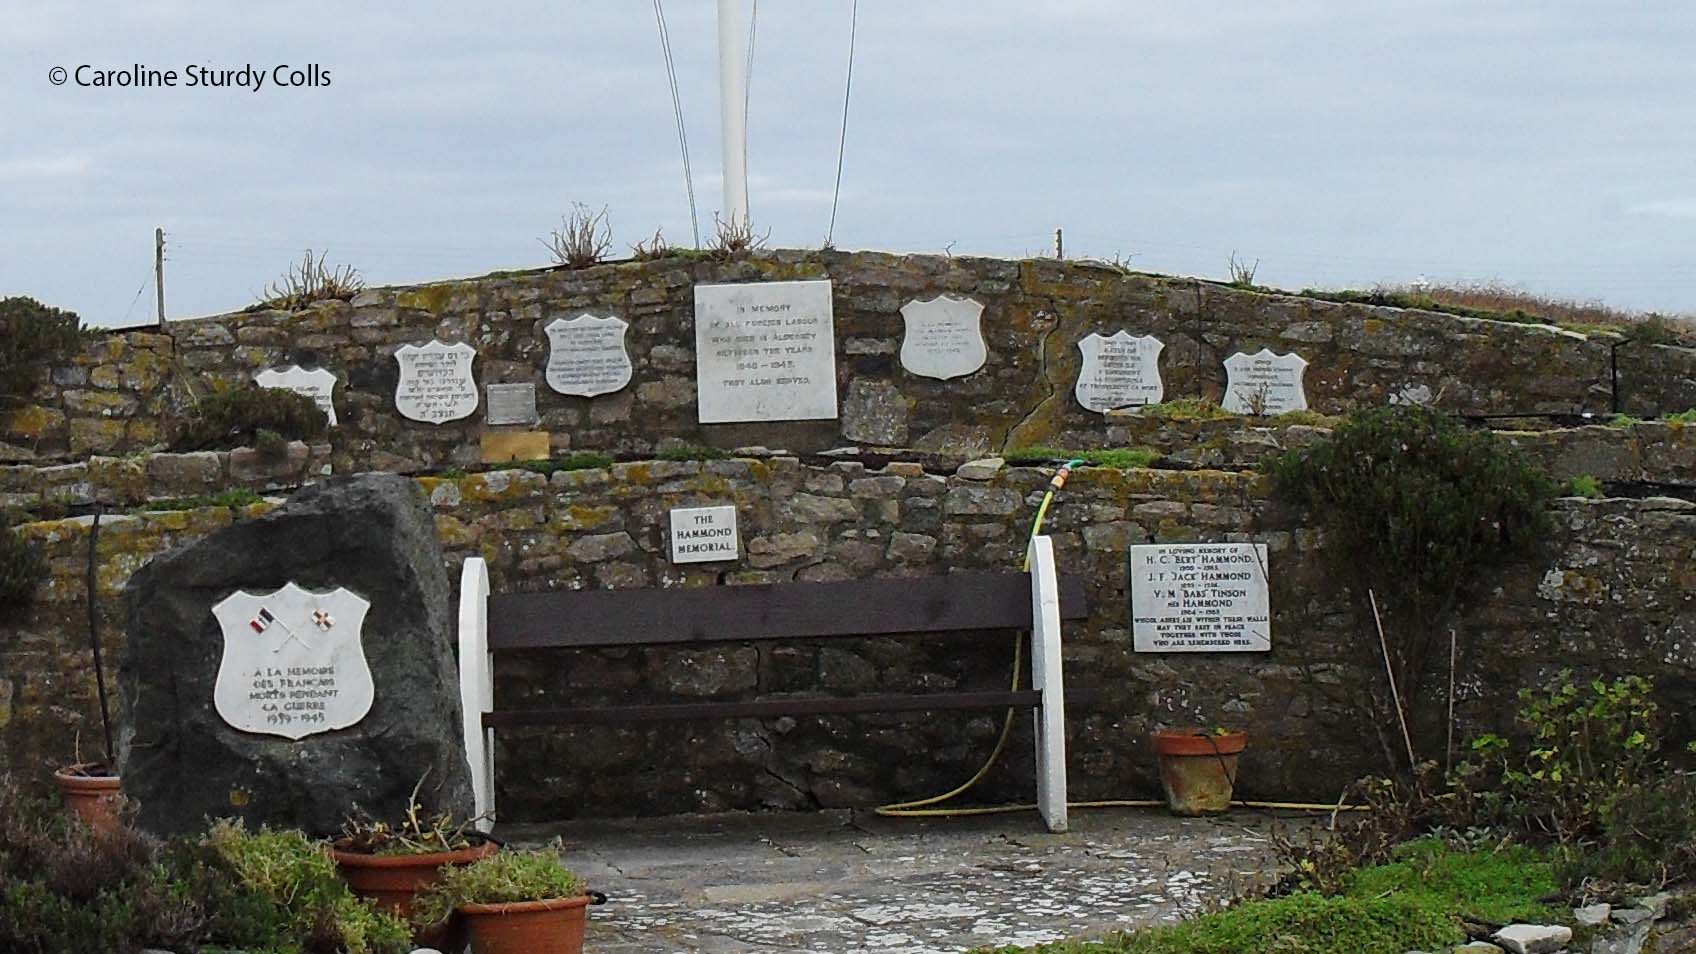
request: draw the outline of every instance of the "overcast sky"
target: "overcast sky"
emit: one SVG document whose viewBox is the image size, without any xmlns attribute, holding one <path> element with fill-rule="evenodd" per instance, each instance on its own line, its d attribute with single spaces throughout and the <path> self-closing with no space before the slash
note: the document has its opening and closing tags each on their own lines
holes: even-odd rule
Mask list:
<svg viewBox="0 0 1696 954">
<path fill-rule="evenodd" d="M 1258 281 L 1293 288 L 1431 279 L 1496 279 L 1540 291 L 1634 308 L 1696 313 L 1696 4 L 1677 2 L 1286 2 L 1144 3 L 1127 0 L 862 0 L 836 246 L 1007 255 L 1052 254 L 1054 228 L 1064 227 L 1068 256 L 1127 257 L 1136 269 L 1224 277 L 1228 256 L 1260 261 Z M 412 282 L 548 263 L 538 242 L 574 200 L 609 208 L 619 251 L 659 226 L 674 244 L 693 241 L 673 115 L 652 6 L 647 2 L 90 3 L 0 0 L 0 294 L 29 293 L 101 324 L 136 324 L 151 318 L 152 229 L 168 232 L 167 311 L 176 318 L 242 308 L 308 246 L 358 267 L 371 283 Z M 750 158 L 753 218 L 778 247 L 820 246 L 829 221 L 852 0 L 761 0 L 752 70 Z M 720 207 L 715 4 L 710 0 L 666 0 L 703 229 Z M 49 82 L 52 67 L 119 69 L 134 63 L 179 71 L 178 88 L 104 89 Z M 186 66 L 238 69 L 249 64 L 268 74 L 261 90 L 186 88 Z M 269 75 L 278 64 L 329 71 L 329 86 L 277 89 Z"/>
</svg>

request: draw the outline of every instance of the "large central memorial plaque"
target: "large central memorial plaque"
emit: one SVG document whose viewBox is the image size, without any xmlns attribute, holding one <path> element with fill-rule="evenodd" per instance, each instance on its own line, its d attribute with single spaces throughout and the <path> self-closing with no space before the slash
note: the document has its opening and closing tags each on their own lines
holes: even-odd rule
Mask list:
<svg viewBox="0 0 1696 954">
<path fill-rule="evenodd" d="M 838 415 L 831 282 L 821 280 L 694 286 L 699 422 L 720 423 L 835 419 Z"/>
<path fill-rule="evenodd" d="M 274 734 L 293 740 L 357 724 L 369 712 L 374 698 L 374 682 L 363 651 L 361 630 L 370 602 L 342 587 L 318 594 L 290 583 L 275 592 L 257 595 L 238 590 L 211 608 L 224 636 L 224 650 L 214 689 L 214 703 L 221 718 L 232 727 L 248 732 Z"/>
<path fill-rule="evenodd" d="M 1164 544 L 1132 546 L 1130 552 L 1131 606 L 1135 652 L 1203 652 L 1268 651 L 1271 647 L 1266 546 L 1262 544 L 1228 543 L 1220 544 Z"/>
</svg>

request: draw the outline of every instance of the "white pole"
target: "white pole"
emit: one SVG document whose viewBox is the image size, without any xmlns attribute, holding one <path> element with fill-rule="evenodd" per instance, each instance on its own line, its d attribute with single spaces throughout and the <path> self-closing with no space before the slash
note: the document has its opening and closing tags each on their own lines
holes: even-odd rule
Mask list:
<svg viewBox="0 0 1696 954">
<path fill-rule="evenodd" d="M 747 226 L 748 220 L 745 113 L 744 23 L 741 0 L 718 0 L 718 47 L 720 70 L 721 130 L 722 135 L 724 220 L 728 225 Z"/>
</svg>

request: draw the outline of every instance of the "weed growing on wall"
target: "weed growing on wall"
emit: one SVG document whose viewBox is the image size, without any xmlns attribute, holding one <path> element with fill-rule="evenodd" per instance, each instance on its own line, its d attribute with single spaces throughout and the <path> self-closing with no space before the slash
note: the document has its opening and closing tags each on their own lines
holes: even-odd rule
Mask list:
<svg viewBox="0 0 1696 954">
<path fill-rule="evenodd" d="M 1370 624 L 1376 616 L 1368 604 L 1369 592 L 1382 609 L 1383 638 L 1369 630 L 1359 639 L 1361 672 L 1387 672 L 1394 687 L 1369 683 L 1355 701 L 1365 705 L 1390 761 L 1401 771 L 1411 772 L 1418 760 L 1393 734 L 1409 717 L 1409 700 L 1421 698 L 1426 676 L 1449 661 L 1449 636 L 1444 626 L 1467 584 L 1480 578 L 1490 566 L 1533 542 L 1546 529 L 1546 505 L 1555 487 L 1527 458 L 1489 431 L 1471 429 L 1428 407 L 1405 405 L 1366 409 L 1350 415 L 1327 440 L 1287 453 L 1272 463 L 1273 484 L 1281 497 L 1307 507 L 1327 540 L 1326 551 L 1361 606 L 1360 618 Z"/>
<path fill-rule="evenodd" d="M 300 262 L 291 265 L 282 277 L 272 283 L 260 297 L 257 307 L 292 310 L 302 308 L 319 301 L 334 300 L 349 300 L 366 286 L 357 269 L 349 265 L 330 266 L 323 255 L 317 255 L 309 248 Z"/>
<path fill-rule="evenodd" d="M 573 210 L 562 219 L 561 228 L 551 231 L 548 237 L 539 240 L 549 251 L 556 264 L 570 268 L 582 268 L 601 262 L 611 248 L 611 231 L 606 206 L 596 211 L 580 203 L 573 203 Z"/>
<path fill-rule="evenodd" d="M 19 296 L 0 299 L 0 401 L 27 396 L 43 381 L 49 370 L 80 351 L 91 335 L 81 327 L 80 318 L 75 313 L 46 305 L 32 298 Z"/>
</svg>

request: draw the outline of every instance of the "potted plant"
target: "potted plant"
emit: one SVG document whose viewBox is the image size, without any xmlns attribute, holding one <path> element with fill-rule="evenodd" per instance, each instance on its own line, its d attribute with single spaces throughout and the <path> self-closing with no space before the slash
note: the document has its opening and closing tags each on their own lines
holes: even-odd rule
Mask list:
<svg viewBox="0 0 1696 954">
<path fill-rule="evenodd" d="M 1157 729 L 1151 737 L 1158 760 L 1160 777 L 1169 807 L 1173 813 L 1181 815 L 1199 815 L 1223 812 L 1230 806 L 1237 771 L 1238 757 L 1246 746 L 1247 732 L 1213 728 Z"/>
<path fill-rule="evenodd" d="M 464 917 L 475 954 L 578 954 L 583 950 L 587 906 L 605 899 L 586 891 L 582 879 L 561 864 L 557 844 L 548 850 L 504 851 L 463 867 L 445 870 L 439 883 L 419 895 L 413 913 L 417 922 L 442 924 L 456 912 Z"/>
<path fill-rule="evenodd" d="M 115 769 L 113 735 L 98 627 L 97 550 L 101 513 L 97 503 L 90 528 L 86 578 L 86 593 L 90 643 L 105 746 L 105 759 L 98 761 L 86 761 L 81 758 L 80 735 L 77 740 L 75 762 L 54 772 L 54 780 L 59 789 L 67 811 L 95 829 L 109 832 L 117 827 L 123 803 L 120 778 Z"/>
<path fill-rule="evenodd" d="M 372 900 L 379 908 L 410 919 L 416 894 L 437 884 L 444 871 L 469 864 L 497 852 L 499 844 L 474 827 L 479 818 L 456 820 L 448 813 L 429 814 L 417 799 L 424 781 L 421 777 L 410 796 L 406 813 L 398 822 L 378 821 L 362 814 L 347 819 L 342 834 L 331 841 L 331 853 L 346 883 L 358 895 Z M 418 937 L 419 943 L 446 951 L 463 949 L 463 941 L 449 918 Z"/>
</svg>

